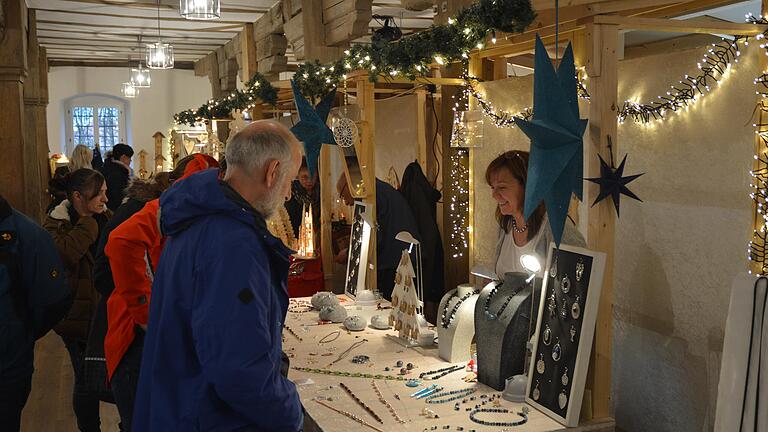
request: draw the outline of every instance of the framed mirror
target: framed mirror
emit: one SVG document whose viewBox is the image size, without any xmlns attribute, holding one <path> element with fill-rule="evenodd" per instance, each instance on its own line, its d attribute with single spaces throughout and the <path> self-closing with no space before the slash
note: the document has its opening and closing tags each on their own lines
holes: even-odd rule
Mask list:
<svg viewBox="0 0 768 432">
<path fill-rule="evenodd" d="M 348 254 L 347 268 L 345 282 L 345 294 L 350 297 L 354 298 L 359 290 L 365 289 L 365 285 L 371 230 L 370 218 L 368 214 L 368 206 L 361 202 L 355 202 Z"/>
</svg>

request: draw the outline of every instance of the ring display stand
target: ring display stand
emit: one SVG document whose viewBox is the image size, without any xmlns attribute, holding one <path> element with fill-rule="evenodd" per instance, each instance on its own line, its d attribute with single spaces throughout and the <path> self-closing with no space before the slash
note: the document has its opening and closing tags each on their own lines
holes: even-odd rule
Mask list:
<svg viewBox="0 0 768 432">
<path fill-rule="evenodd" d="M 438 311 L 438 321 L 436 325 L 438 337 L 439 355 L 442 359 L 452 363 L 464 362 L 469 361 L 471 344 L 475 336 L 474 310 L 479 296 L 472 284 L 462 284 L 445 295 L 441 301 Z"/>
<path fill-rule="evenodd" d="M 474 314 L 475 332 L 484 336 L 476 338 L 477 355 L 478 381 L 500 391 L 504 389 L 507 378 L 524 373 L 526 353 L 526 344 L 529 338 L 529 333 L 531 314 L 531 287 L 534 286 L 535 297 L 533 301 L 537 303 L 541 282 L 541 278 L 536 278 L 529 282 L 529 275 L 524 273 L 505 273 L 503 282 L 491 282 L 481 291 L 476 302 Z"/>
</svg>

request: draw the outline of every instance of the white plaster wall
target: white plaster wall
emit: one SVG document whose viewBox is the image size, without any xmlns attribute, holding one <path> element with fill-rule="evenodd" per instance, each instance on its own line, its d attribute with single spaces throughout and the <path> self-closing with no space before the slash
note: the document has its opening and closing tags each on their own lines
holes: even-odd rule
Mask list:
<svg viewBox="0 0 768 432">
<path fill-rule="evenodd" d="M 152 158 L 154 154 L 154 133 L 160 130 L 167 138 L 169 129 L 173 126 L 173 115 L 182 110 L 198 107 L 211 98 L 211 89 L 207 77 L 196 77 L 191 70 L 153 70 L 151 74 L 152 80 L 152 87 L 148 89 L 141 89 L 138 97 L 134 99 L 127 99 L 130 112 L 128 119 L 130 130 L 130 144 L 137 154 L 142 148 L 149 153 L 147 162 L 148 168 L 152 172 Z M 49 73 L 49 94 L 50 100 L 47 111 L 49 148 L 52 153 L 71 153 L 71 149 L 66 146 L 64 101 L 73 96 L 81 94 L 102 94 L 120 97 L 121 83 L 127 80 L 129 71 L 125 68 L 59 67 L 52 67 Z M 134 157 L 134 168 L 138 169 L 138 157 Z"/>
<path fill-rule="evenodd" d="M 755 101 L 753 79 L 758 72 L 756 47 L 748 47 L 725 81 L 686 113 L 670 115 L 666 122 L 647 127 L 629 123 L 618 126 L 618 158 L 629 152 L 626 174 L 647 173 L 629 186 L 644 202 L 622 199 L 622 215 L 617 225 L 614 283 L 613 405 L 618 426 L 624 431 L 705 431 L 713 428 L 721 354 L 731 283 L 735 276 L 746 271 L 746 251 L 751 221 L 748 188 L 754 136 L 751 117 Z M 529 149 L 529 140 L 516 129 L 501 130 L 487 125 L 484 147 L 474 151 L 473 178 L 475 261 L 491 261 L 496 232 L 493 214 L 495 207 L 483 177 L 486 165 L 497 155 L 507 149 Z M 687 73 L 692 74 L 706 47 L 621 62 L 619 70 L 619 100 L 634 98 L 646 101 L 656 97 Z M 482 88 L 496 106 L 516 112 L 532 103 L 530 76 L 483 84 Z M 582 117 L 586 117 L 589 108 L 582 103 Z M 581 205 L 580 214 L 584 217 L 587 205 Z"/>
<path fill-rule="evenodd" d="M 377 100 L 375 104 L 375 154 L 376 176 L 383 181 L 387 181 L 389 175 L 390 167 L 394 168 L 400 181 L 407 165 L 416 160 L 418 155 L 417 132 L 417 95 L 407 95 L 381 100 Z"/>
</svg>

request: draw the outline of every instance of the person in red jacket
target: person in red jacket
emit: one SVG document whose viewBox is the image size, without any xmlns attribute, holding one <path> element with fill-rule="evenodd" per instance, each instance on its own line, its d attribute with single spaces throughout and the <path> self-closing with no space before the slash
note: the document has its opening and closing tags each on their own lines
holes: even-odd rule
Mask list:
<svg viewBox="0 0 768 432">
<path fill-rule="evenodd" d="M 104 344 L 107 372 L 121 419 L 121 427 L 124 432 L 130 432 L 133 412 L 133 404 L 138 383 L 144 336 L 148 319 L 153 271 L 157 266 L 162 251 L 164 240 L 159 225 L 159 199 L 154 199 L 111 232 L 104 251 L 110 263 L 115 288 L 107 303 L 107 314 L 108 326 Z M 193 160 L 188 161 L 181 178 L 171 180 L 177 183 L 192 174 L 206 169 L 219 167 L 218 162 L 211 156 L 196 154 Z"/>
</svg>

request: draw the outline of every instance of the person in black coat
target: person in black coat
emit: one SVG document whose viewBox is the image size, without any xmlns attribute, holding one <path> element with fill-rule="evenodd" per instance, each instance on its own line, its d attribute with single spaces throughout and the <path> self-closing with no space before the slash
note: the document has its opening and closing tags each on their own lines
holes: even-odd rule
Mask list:
<svg viewBox="0 0 768 432">
<path fill-rule="evenodd" d="M 130 164 L 134 152 L 132 148 L 125 144 L 116 144 L 113 148 L 112 153 L 112 157 L 107 159 L 102 167 L 101 172 L 105 179 L 107 186 L 107 206 L 110 210 L 114 211 L 121 205 L 124 198 L 131 174 Z"/>
<path fill-rule="evenodd" d="M 394 281 L 397 267 L 404 249 L 408 249 L 408 244 L 396 239 L 395 236 L 402 231 L 409 232 L 415 239 L 420 240 L 420 236 L 412 210 L 402 194 L 387 183 L 376 178 L 376 219 L 377 289 L 385 299 L 390 300 L 394 285 Z M 351 194 L 346 177 L 343 173 L 337 184 L 337 190 L 344 203 L 349 206 L 354 205 L 354 199 Z"/>
<path fill-rule="evenodd" d="M 441 193 L 432 186 L 424 174 L 418 162 L 412 162 L 405 169 L 400 187 L 400 191 L 412 209 L 421 239 L 422 269 L 424 287 L 425 317 L 429 322 L 436 322 L 438 305 L 445 291 L 444 282 L 444 259 L 442 242 L 436 219 L 436 203 L 441 199 Z"/>
</svg>

